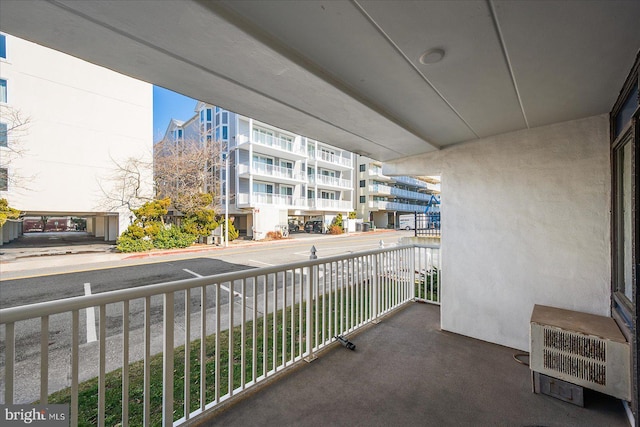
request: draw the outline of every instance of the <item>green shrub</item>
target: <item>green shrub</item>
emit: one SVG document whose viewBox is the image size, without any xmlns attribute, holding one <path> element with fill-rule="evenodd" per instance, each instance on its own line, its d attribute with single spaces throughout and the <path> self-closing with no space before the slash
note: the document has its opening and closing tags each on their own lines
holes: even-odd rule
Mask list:
<svg viewBox="0 0 640 427">
<path fill-rule="evenodd" d="M 229 221 L 227 221 L 229 228 L 228 235 L 229 241 L 233 241 L 239 237 L 239 233 L 234 226 L 233 222 Z M 223 237 L 225 234 L 225 223 L 223 219 L 222 224 L 222 229 Z"/>
<path fill-rule="evenodd" d="M 343 230 L 343 218 L 341 213 L 339 213 L 333 220 L 330 227 L 330 231 L 334 226 L 340 228 L 340 233 L 333 233 L 329 231 L 330 234 L 341 234 Z"/>
<path fill-rule="evenodd" d="M 150 250 L 154 248 L 153 242 L 149 239 L 140 239 L 131 237 L 126 235 L 122 235 L 117 241 L 116 248 L 119 252 L 127 253 L 132 252 L 142 252 Z"/>
<path fill-rule="evenodd" d="M 209 236 L 213 230 L 217 228 L 219 224 L 215 219 L 216 215 L 214 209 L 204 208 L 200 208 L 189 214 L 183 219 L 183 230 L 188 233 L 198 236 Z"/>
<path fill-rule="evenodd" d="M 194 235 L 183 231 L 179 228 L 174 226 L 169 226 L 161 229 L 153 240 L 153 246 L 159 249 L 184 248 L 192 245 L 196 239 Z"/>
</svg>

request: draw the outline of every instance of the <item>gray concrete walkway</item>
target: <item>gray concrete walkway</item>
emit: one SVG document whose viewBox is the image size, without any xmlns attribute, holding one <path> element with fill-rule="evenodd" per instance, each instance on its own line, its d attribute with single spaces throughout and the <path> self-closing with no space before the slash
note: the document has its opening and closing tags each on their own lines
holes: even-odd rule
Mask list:
<svg viewBox="0 0 640 427">
<path fill-rule="evenodd" d="M 585 390 L 585 407 L 581 408 L 547 396 L 532 394 L 529 368 L 512 359 L 516 350 L 441 331 L 439 327 L 439 307 L 414 303 L 350 339 L 358 346 L 355 353 L 339 346 L 329 351 L 313 362 L 305 365 L 231 406 L 207 421 L 204 425 L 237 426 L 578 426 L 628 426 L 621 401 Z"/>
</svg>

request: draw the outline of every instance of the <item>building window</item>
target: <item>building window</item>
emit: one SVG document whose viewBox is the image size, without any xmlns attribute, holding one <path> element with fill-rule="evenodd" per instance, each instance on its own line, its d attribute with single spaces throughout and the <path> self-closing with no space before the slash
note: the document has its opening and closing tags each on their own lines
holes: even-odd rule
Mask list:
<svg viewBox="0 0 640 427">
<path fill-rule="evenodd" d="M 2 58 L 6 59 L 6 39 L 5 35 L 0 34 L 0 58 Z"/>
<path fill-rule="evenodd" d="M 360 196 L 360 203 L 362 204 L 366 203 L 366 196 Z"/>
<path fill-rule="evenodd" d="M 260 193 L 273 194 L 273 185 L 271 184 L 264 183 L 258 182 L 254 182 L 253 185 L 253 189 L 254 193 Z"/>
<path fill-rule="evenodd" d="M 364 188 L 366 185 L 366 180 L 360 180 L 359 183 L 360 188 Z"/>
<path fill-rule="evenodd" d="M 5 103 L 7 103 L 7 81 L 3 79 L 0 79 L 0 102 Z"/>
<path fill-rule="evenodd" d="M 366 170 L 366 164 L 360 164 L 359 167 L 359 171 L 361 172 L 365 172 Z"/>
<path fill-rule="evenodd" d="M 5 168 L 0 168 L 0 191 L 8 191 L 8 170 Z"/>
<path fill-rule="evenodd" d="M 638 83 L 640 64 L 640 57 L 638 57 L 610 114 L 612 173 L 612 194 L 613 198 L 612 209 L 612 288 L 613 295 L 612 302 L 613 316 L 640 340 L 640 335 L 636 329 L 638 311 L 640 310 L 638 280 L 638 261 L 640 254 L 638 247 L 639 233 L 638 198 L 640 194 L 638 175 L 639 154 L 638 145 L 640 138 L 638 123 L 640 115 L 640 100 L 638 96 Z M 636 372 L 640 369 L 638 357 L 634 360 Z"/>
<path fill-rule="evenodd" d="M 5 123 L 0 123 L 0 146 L 3 147 L 7 147 L 8 138 L 7 135 L 7 124 Z"/>
</svg>

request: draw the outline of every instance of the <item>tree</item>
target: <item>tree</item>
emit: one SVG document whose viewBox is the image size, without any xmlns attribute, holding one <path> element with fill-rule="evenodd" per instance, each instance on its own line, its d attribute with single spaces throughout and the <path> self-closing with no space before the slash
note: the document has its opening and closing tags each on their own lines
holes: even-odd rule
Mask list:
<svg viewBox="0 0 640 427">
<path fill-rule="evenodd" d="M 21 213 L 20 211 L 9 206 L 8 202 L 5 198 L 0 198 L 0 227 L 4 225 L 8 219 L 15 219 L 19 218 Z"/>
<path fill-rule="evenodd" d="M 197 236 L 207 236 L 218 227 L 219 223 L 216 219 L 216 212 L 208 206 L 212 206 L 213 196 L 207 193 L 194 196 L 194 200 L 190 204 L 190 208 L 186 211 L 184 213 L 183 227 L 184 231 Z"/>
<path fill-rule="evenodd" d="M 154 178 L 157 197 L 169 197 L 173 202 L 173 208 L 183 212 L 193 212 L 203 208 L 201 194 L 211 194 L 211 201 L 208 208 L 219 208 L 215 195 L 219 194 L 220 182 L 220 171 L 222 166 L 221 153 L 221 143 L 214 142 L 208 138 L 203 138 L 205 141 L 191 140 L 178 141 L 166 140 L 157 143 L 154 149 Z"/>
<path fill-rule="evenodd" d="M 112 157 L 114 168 L 111 174 L 98 183 L 103 195 L 101 203 L 101 207 L 110 211 L 118 210 L 120 208 L 125 207 L 132 212 L 144 204 L 153 200 L 153 184 L 152 180 L 153 168 L 153 162 L 138 158 L 130 157 L 121 161 L 117 160 Z"/>
<path fill-rule="evenodd" d="M 7 169 L 6 184 L 6 189 L 20 189 L 29 190 L 29 182 L 33 180 L 33 176 L 28 176 L 22 174 L 17 160 L 23 157 L 29 151 L 25 147 L 23 138 L 28 132 L 32 120 L 20 110 L 4 105 L 0 105 L 0 114 L 3 124 L 6 124 L 6 129 L 0 127 L 0 145 L 1 149 L 0 162 L 0 166 Z"/>
</svg>

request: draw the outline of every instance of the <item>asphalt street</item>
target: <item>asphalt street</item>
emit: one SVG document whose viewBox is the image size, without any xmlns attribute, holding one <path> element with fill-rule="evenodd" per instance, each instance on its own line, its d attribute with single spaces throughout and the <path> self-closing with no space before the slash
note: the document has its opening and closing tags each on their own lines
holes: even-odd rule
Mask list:
<svg viewBox="0 0 640 427">
<path fill-rule="evenodd" d="M 70 263 L 66 269 L 69 273 L 51 274 L 45 269 L 35 270 L 25 269 L 21 277 L 0 281 L 0 309 L 29 304 L 191 278 L 309 259 L 311 246 L 315 246 L 319 257 L 378 248 L 383 236 L 387 241 L 386 246 L 394 245 L 405 232 L 393 232 L 385 235 L 363 234 L 347 236 L 335 236 L 300 234 L 297 239 L 253 245 L 238 246 L 204 252 L 181 252 L 155 258 L 128 257 L 99 264 Z M 33 375 L 34 369 L 39 370 L 41 331 L 40 319 L 34 319 L 16 324 L 16 402 L 30 402 L 37 399 L 39 379 Z M 69 364 L 71 337 L 69 313 L 49 317 L 49 393 L 69 385 Z M 83 369 L 80 373 L 80 381 L 96 376 L 99 315 L 99 309 L 80 310 L 80 349 Z M 122 304 L 108 304 L 106 309 L 107 371 L 121 367 L 122 329 Z M 130 304 L 130 361 L 142 359 L 144 353 L 144 300 L 132 300 Z M 151 352 L 156 353 L 162 350 L 162 296 L 151 297 Z M 178 292 L 174 298 L 176 345 L 184 341 L 185 318 L 184 313 L 184 293 Z M 200 311 L 200 296 L 196 291 L 190 294 L 191 320 L 191 339 L 199 337 Z M 213 288 L 209 287 L 206 304 L 206 331 L 214 330 L 215 305 Z M 221 291 L 219 305 L 223 318 L 228 311 L 229 293 Z M 4 367 L 5 329 L 0 327 L 0 368 Z M 237 292 L 233 299 L 238 307 L 242 298 L 252 298 L 252 286 L 250 281 L 244 295 Z M 263 293 L 273 291 L 274 279 L 265 287 L 259 282 L 257 300 L 263 300 Z M 82 259 L 82 255 L 49 257 L 54 265 L 54 259 Z M 4 384 L 0 382 L 0 397 L 4 397 Z M 283 290 L 282 280 L 277 280 L 277 286 Z M 288 288 L 286 292 L 299 292 Z"/>
</svg>

